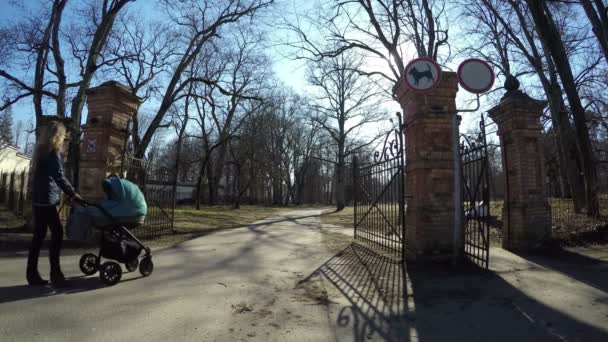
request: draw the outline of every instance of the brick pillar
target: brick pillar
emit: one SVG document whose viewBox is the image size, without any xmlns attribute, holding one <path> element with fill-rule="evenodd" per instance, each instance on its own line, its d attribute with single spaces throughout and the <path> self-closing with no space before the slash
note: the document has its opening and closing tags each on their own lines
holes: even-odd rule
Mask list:
<svg viewBox="0 0 608 342">
<path fill-rule="evenodd" d="M 137 109 L 141 101 L 138 97 L 131 94 L 128 88 L 117 82 L 110 81 L 88 90 L 87 95 L 88 114 L 86 123 L 83 128 L 83 137 L 80 149 L 79 178 L 80 176 L 79 192 L 87 200 L 96 201 L 104 197 L 101 187 L 102 181 L 111 173 L 120 173 L 123 159 L 125 143 L 129 136 L 128 123 Z"/>
<path fill-rule="evenodd" d="M 406 194 L 407 198 L 406 221 L 406 255 L 410 260 L 419 259 L 449 259 L 453 254 L 454 200 L 453 196 L 454 184 L 454 163 L 451 122 L 456 110 L 455 98 L 458 90 L 456 74 L 452 72 L 443 72 L 438 85 L 430 91 L 419 93 L 412 90 L 402 81 L 393 90 L 404 112 L 405 125 L 406 165 Z"/>
<path fill-rule="evenodd" d="M 503 248 L 516 251 L 526 251 L 537 247 L 551 235 L 551 224 L 550 207 L 545 196 L 543 163 L 544 159 L 540 140 L 542 128 L 540 120 L 546 102 L 533 99 L 518 89 L 520 83 L 513 77 L 509 77 L 505 83 L 506 93 L 499 104 L 489 111 L 489 115 L 497 125 L 502 150 L 503 168 L 505 172 L 505 197 L 502 214 L 503 222 Z"/>
</svg>

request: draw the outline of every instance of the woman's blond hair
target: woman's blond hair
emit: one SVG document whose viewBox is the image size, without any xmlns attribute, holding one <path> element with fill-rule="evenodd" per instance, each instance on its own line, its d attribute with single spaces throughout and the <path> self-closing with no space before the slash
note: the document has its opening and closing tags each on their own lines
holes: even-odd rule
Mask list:
<svg viewBox="0 0 608 342">
<path fill-rule="evenodd" d="M 37 139 L 36 146 L 34 152 L 34 156 L 33 160 L 35 165 L 39 158 L 46 157 L 49 153 L 53 152 L 57 152 L 61 151 L 66 131 L 66 126 L 62 123 L 57 121 L 53 121 L 44 129 L 42 129 L 40 135 Z"/>
</svg>

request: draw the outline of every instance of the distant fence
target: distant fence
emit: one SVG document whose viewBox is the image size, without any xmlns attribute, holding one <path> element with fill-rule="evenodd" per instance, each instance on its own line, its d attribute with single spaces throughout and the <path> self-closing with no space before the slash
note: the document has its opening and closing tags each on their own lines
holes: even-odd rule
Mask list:
<svg viewBox="0 0 608 342">
<path fill-rule="evenodd" d="M 148 214 L 143 226 L 137 229 L 136 233 L 146 237 L 155 237 L 173 232 L 174 214 L 174 204 L 176 200 L 176 192 L 177 184 L 174 185 L 176 173 L 175 169 L 170 168 L 157 165 L 148 161 L 143 160 L 130 157 L 126 157 L 124 167 L 124 174 L 127 179 L 138 185 L 145 197 L 148 207 Z"/>
<path fill-rule="evenodd" d="M 0 204 L 16 214 L 16 215 L 23 216 L 25 208 L 27 207 L 26 202 L 28 200 L 27 195 L 27 188 L 28 174 L 27 170 L 20 172 L 4 172 L 0 171 Z"/>
<path fill-rule="evenodd" d="M 585 209 L 577 213 L 574 208 L 574 204 L 572 199 L 562 198 L 549 198 L 548 200 L 551 207 L 552 231 L 553 238 L 568 238 L 583 233 L 587 233 L 595 231 L 603 227 L 608 226 L 608 194 L 601 194 L 598 196 L 600 212 L 600 217 L 594 218 L 588 216 Z"/>
</svg>

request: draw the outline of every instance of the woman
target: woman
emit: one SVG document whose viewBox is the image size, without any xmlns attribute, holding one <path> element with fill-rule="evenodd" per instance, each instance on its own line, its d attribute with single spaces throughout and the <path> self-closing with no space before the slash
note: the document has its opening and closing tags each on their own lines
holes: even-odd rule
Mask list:
<svg viewBox="0 0 608 342">
<path fill-rule="evenodd" d="M 60 267 L 60 252 L 63 236 L 63 229 L 59 218 L 58 205 L 60 200 L 61 190 L 71 197 L 81 199 L 75 192 L 72 186 L 64 176 L 61 152 L 67 128 L 61 122 L 52 122 L 48 128 L 41 133 L 35 148 L 32 168 L 33 168 L 32 198 L 34 223 L 34 233 L 28 257 L 27 274 L 27 280 L 30 285 L 47 285 L 47 281 L 41 278 L 37 268 L 39 253 L 47 231 L 48 226 L 51 231 L 51 244 L 49 252 L 51 284 L 59 287 L 65 285 L 65 278 Z"/>
</svg>

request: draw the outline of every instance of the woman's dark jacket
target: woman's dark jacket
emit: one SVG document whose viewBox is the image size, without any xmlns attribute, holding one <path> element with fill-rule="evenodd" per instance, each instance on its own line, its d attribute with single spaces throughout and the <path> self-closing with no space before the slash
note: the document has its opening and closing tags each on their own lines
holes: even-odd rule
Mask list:
<svg viewBox="0 0 608 342">
<path fill-rule="evenodd" d="M 72 186 L 64 176 L 62 156 L 56 152 L 51 152 L 45 157 L 41 157 L 37 162 L 36 169 L 34 170 L 33 187 L 32 186 L 33 194 L 32 201 L 34 206 L 46 206 L 57 205 L 60 200 L 61 189 L 72 198 L 76 194 Z"/>
</svg>

